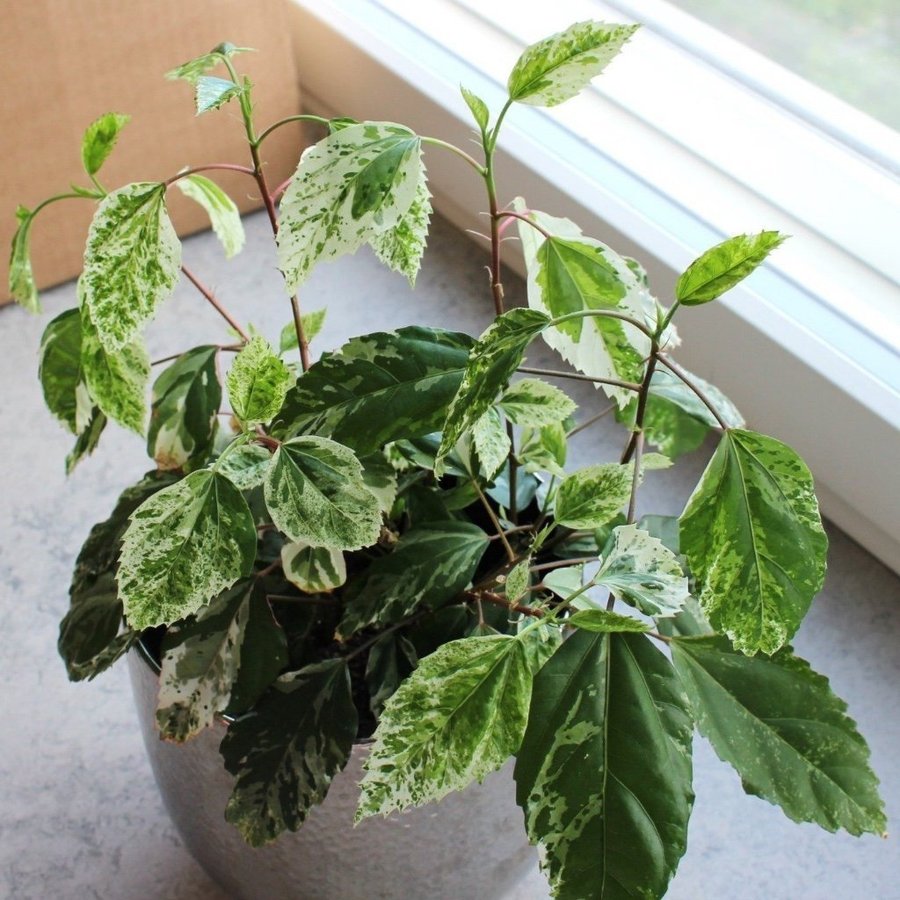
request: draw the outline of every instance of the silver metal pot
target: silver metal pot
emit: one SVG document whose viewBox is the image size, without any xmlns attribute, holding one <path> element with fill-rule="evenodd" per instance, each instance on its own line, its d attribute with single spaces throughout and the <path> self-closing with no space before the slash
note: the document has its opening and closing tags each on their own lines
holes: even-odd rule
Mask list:
<svg viewBox="0 0 900 900">
<path fill-rule="evenodd" d="M 352 825 L 368 745 L 356 744 L 346 769 L 336 777 L 323 804 L 315 809 L 299 832 L 285 834 L 272 845 L 255 850 L 246 845 L 237 830 L 223 819 L 233 779 L 224 769 L 218 749 L 226 724 L 218 724 L 181 746 L 159 740 L 154 717 L 158 686 L 158 666 L 141 645 L 129 654 L 130 675 L 147 752 L 167 809 L 190 852 L 216 882 L 234 897 L 249 900 L 460 900 L 541 900 L 548 896 L 546 883 L 537 871 L 536 853 L 525 838 L 521 812 L 516 805 L 511 765 L 438 803 Z"/>
</svg>

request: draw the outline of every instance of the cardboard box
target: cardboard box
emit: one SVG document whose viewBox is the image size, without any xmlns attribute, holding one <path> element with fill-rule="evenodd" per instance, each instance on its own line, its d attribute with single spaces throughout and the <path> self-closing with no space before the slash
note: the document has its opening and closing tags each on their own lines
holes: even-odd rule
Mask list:
<svg viewBox="0 0 900 900">
<path fill-rule="evenodd" d="M 253 80 L 257 128 L 300 111 L 300 94 L 283 0 L 142 0 L 31 0 L 6 6 L 0 31 L 0 53 L 3 175 L 0 181 L 0 257 L 3 263 L 0 302 L 7 300 L 9 248 L 16 227 L 15 210 L 18 204 L 31 208 L 50 195 L 68 190 L 70 184 L 90 186 L 81 164 L 81 137 L 87 125 L 106 112 L 128 113 L 132 118 L 98 176 L 108 191 L 132 181 L 164 180 L 186 165 L 222 162 L 249 164 L 249 155 L 237 103 L 195 117 L 192 87 L 185 82 L 165 80 L 163 73 L 227 40 L 260 51 L 235 56 L 235 66 Z M 78 198 L 50 205 L 37 216 L 31 231 L 32 262 L 39 288 L 71 279 L 80 272 L 85 240 L 95 202 Z M 302 128 L 292 124 L 280 129 L 262 145 L 270 187 L 280 184 L 294 170 L 302 147 Z M 255 181 L 239 173 L 207 172 L 246 211 L 261 205 Z M 180 235 L 210 227 L 205 213 L 175 190 L 169 193 L 171 215 Z"/>
</svg>

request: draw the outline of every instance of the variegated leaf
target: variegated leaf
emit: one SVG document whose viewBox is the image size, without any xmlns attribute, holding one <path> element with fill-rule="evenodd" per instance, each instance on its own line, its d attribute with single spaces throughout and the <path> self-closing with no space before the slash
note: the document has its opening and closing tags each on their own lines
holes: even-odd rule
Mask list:
<svg viewBox="0 0 900 900">
<path fill-rule="evenodd" d="M 107 422 L 107 418 L 97 407 L 93 407 L 91 415 L 85 428 L 78 436 L 72 449 L 66 457 L 65 464 L 65 470 L 67 475 L 71 474 L 75 467 L 86 457 L 94 452 Z"/>
<path fill-rule="evenodd" d="M 181 246 L 168 215 L 165 202 L 165 185 L 158 183 L 133 183 L 109 194 L 100 204 L 92 221 L 85 250 L 84 267 L 79 286 L 83 293 L 83 303 L 105 349 L 114 352 L 130 344 L 137 332 L 153 315 L 158 304 L 170 296 L 178 280 L 181 262 Z"/>
<path fill-rule="evenodd" d="M 256 530 L 253 518 L 241 493 L 222 474 L 201 469 L 156 494 L 135 510 L 124 536 L 117 579 L 127 621 L 136 630 L 174 622 L 196 612 L 213 598 L 250 573 L 256 553 Z"/>
<path fill-rule="evenodd" d="M 229 704 L 232 686 L 236 680 L 241 663 L 243 638 L 249 615 L 250 604 L 254 591 L 253 583 L 242 582 L 213 600 L 199 611 L 195 617 L 167 629 L 162 645 L 160 684 L 156 716 L 161 738 L 181 742 L 188 740 L 213 723 L 216 713 L 223 711 Z"/>
<path fill-rule="evenodd" d="M 560 485 L 556 498 L 555 517 L 558 524 L 574 529 L 590 529 L 600 527 L 612 519 L 629 500 L 632 484 L 633 471 L 632 466 L 609 463 L 585 467 L 567 476 Z"/>
<path fill-rule="evenodd" d="M 594 21 L 587 21 L 574 24 L 564 31 L 542 40 L 526 48 L 516 63 L 508 79 L 508 91 L 511 100 L 542 107 L 555 106 L 575 96 L 595 78 L 617 54 L 639 26 L 611 24 Z"/>
<path fill-rule="evenodd" d="M 438 800 L 501 767 L 518 750 L 525 728 L 533 675 L 553 649 L 533 632 L 517 637 L 501 635 L 467 638 L 446 643 L 423 660 L 385 705 L 375 737 L 375 743 L 366 762 L 356 820 Z"/>
<path fill-rule="evenodd" d="M 687 698 L 669 661 L 641 634 L 577 631 L 565 640 L 535 679 L 526 732 L 516 762 L 517 801 L 524 811 L 527 836 L 541 848 L 542 865 L 556 900 L 606 900 L 610 898 L 661 898 L 686 847 L 687 827 L 693 800 L 691 754 L 692 722 Z"/>
<path fill-rule="evenodd" d="M 343 552 L 323 547 L 314 547 L 302 542 L 285 543 L 281 550 L 281 560 L 285 578 L 300 590 L 306 593 L 327 593 L 343 585 L 347 577 L 346 565 Z"/>
<path fill-rule="evenodd" d="M 11 244 L 8 279 L 8 288 L 11 297 L 26 309 L 35 313 L 40 312 L 41 308 L 30 256 L 30 230 L 33 220 L 33 213 L 20 205 L 16 211 L 18 225 Z"/>
<path fill-rule="evenodd" d="M 579 610 L 565 620 L 565 625 L 587 631 L 601 633 L 623 632 L 636 633 L 646 632 L 651 628 L 648 624 L 627 616 L 621 615 L 605 609 L 596 608 Z"/>
<path fill-rule="evenodd" d="M 481 132 L 485 132 L 488 128 L 490 113 L 486 103 L 472 91 L 461 85 L 460 88 L 461 94 L 471 112 L 476 123 Z"/>
<path fill-rule="evenodd" d="M 82 141 L 82 160 L 85 171 L 89 175 L 95 175 L 100 169 L 114 148 L 119 134 L 122 129 L 130 120 L 131 116 L 113 113 L 107 113 L 90 124 L 84 134 Z"/>
<path fill-rule="evenodd" d="M 658 540 L 635 524 L 616 527 L 603 552 L 602 564 L 593 579 L 596 584 L 606 586 L 615 597 L 634 606 L 647 615 L 658 617 L 670 617 L 679 614 L 689 595 L 688 580 L 681 568 L 675 555 Z"/>
<path fill-rule="evenodd" d="M 626 314 L 649 327 L 655 327 L 656 304 L 643 282 L 624 258 L 600 242 L 583 236 L 581 230 L 571 221 L 528 210 L 521 199 L 516 199 L 515 208 L 532 219 L 553 236 L 548 242 L 529 223 L 519 222 L 519 231 L 527 268 L 527 291 L 529 307 L 555 317 L 578 311 L 610 309 Z M 632 325 L 615 318 L 593 316 L 564 323 L 543 332 L 546 343 L 583 374 L 597 378 L 640 381 L 643 371 L 643 361 L 649 353 L 650 343 L 646 335 Z M 622 408 L 634 397 L 633 392 L 614 385 L 600 385 L 603 391 Z M 678 337 L 670 325 L 663 334 L 661 345 L 669 350 L 678 345 Z"/>
<path fill-rule="evenodd" d="M 81 359 L 82 371 L 88 394 L 106 416 L 143 437 L 147 417 L 146 396 L 150 373 L 150 361 L 142 339 L 138 337 L 114 350 L 110 350 L 104 345 L 87 308 L 81 307 Z"/>
<path fill-rule="evenodd" d="M 418 658 L 415 648 L 409 640 L 397 631 L 384 633 L 372 646 L 368 655 L 365 677 L 370 700 L 370 709 L 376 718 L 380 717 L 386 702 L 396 691 L 404 679 L 414 670 L 418 663 Z"/>
<path fill-rule="evenodd" d="M 220 749 L 228 771 L 236 776 L 234 788 L 226 808 L 226 819 L 237 827 L 250 845 L 258 847 L 273 841 L 285 830 L 297 831 L 306 819 L 310 809 L 324 799 L 335 775 L 346 765 L 357 730 L 357 715 L 351 694 L 349 673 L 344 660 L 334 659 L 312 665 L 281 677 L 256 705 L 252 714 L 239 719 L 229 727 Z"/>
<path fill-rule="evenodd" d="M 191 174 L 179 179 L 176 184 L 185 195 L 199 204 L 208 214 L 213 230 L 223 247 L 227 259 L 239 253 L 245 243 L 245 236 L 239 210 L 234 202 L 216 183 L 201 175 Z"/>
<path fill-rule="evenodd" d="M 186 62 L 167 72 L 165 78 L 172 80 L 184 80 L 192 84 L 196 83 L 197 79 L 210 71 L 222 62 L 224 58 L 229 58 L 237 53 L 252 52 L 252 48 L 238 47 L 229 42 L 222 42 L 207 53 Z"/>
<path fill-rule="evenodd" d="M 279 437 L 310 433 L 331 437 L 364 455 L 370 454 L 389 441 L 422 436 L 438 430 L 445 418 L 447 406 L 460 385 L 473 340 L 464 334 L 414 326 L 402 328 L 395 332 L 375 333 L 352 339 L 336 352 L 326 354 L 298 379 L 296 385 L 288 392 L 283 409 L 273 428 L 273 433 Z"/>
<path fill-rule="evenodd" d="M 266 473 L 272 461 L 272 453 L 264 447 L 254 444 L 245 444 L 229 452 L 218 465 L 218 470 L 242 491 L 250 490 L 263 484 Z"/>
<path fill-rule="evenodd" d="M 396 225 L 386 231 L 378 233 L 369 239 L 369 243 L 380 260 L 391 269 L 407 277 L 411 286 L 414 286 L 426 245 L 432 209 L 430 192 L 424 179 L 418 185 L 415 197 L 407 212 L 402 215 Z"/>
<path fill-rule="evenodd" d="M 216 109 L 243 93 L 245 87 L 230 80 L 212 76 L 204 75 L 197 78 L 195 82 L 195 101 L 197 115 Z"/>
<path fill-rule="evenodd" d="M 292 439 L 280 445 L 266 474 L 264 486 L 266 504 L 276 526 L 293 541 L 340 550 L 352 550 L 373 544 L 380 534 L 382 515 L 379 501 L 365 485 L 362 466 L 352 450 L 329 439 L 316 436 L 306 436 Z"/>
<path fill-rule="evenodd" d="M 562 422 L 576 410 L 576 403 L 557 387 L 535 378 L 524 378 L 514 383 L 503 395 L 499 403 L 500 407 L 511 421 L 517 425 L 537 428 Z"/>
<path fill-rule="evenodd" d="M 886 836 L 884 805 L 878 794 L 878 781 L 869 765 L 869 749 L 846 712 L 846 704 L 832 692 L 827 680 L 785 647 L 770 658 L 759 656 L 748 658 L 735 651 L 721 635 L 674 639 L 672 643 L 673 660 L 693 705 L 700 732 L 709 739 L 720 758 L 734 766 L 746 791 L 780 806 L 791 820 L 816 823 L 831 832 L 843 828 L 855 836 L 867 831 Z"/>
<path fill-rule="evenodd" d="M 488 546 L 487 534 L 471 523 L 447 521 L 411 529 L 402 535 L 392 552 L 373 561 L 366 570 L 348 584 L 344 593 L 345 611 L 338 630 L 346 637 L 369 625 L 389 625 L 402 619 L 420 605 L 435 609 L 448 602 L 467 586 Z"/>
<path fill-rule="evenodd" d="M 368 241 L 399 225 L 420 193 L 425 178 L 420 138 L 408 129 L 391 123 L 363 122 L 338 129 L 305 151 L 281 203 L 281 224 L 278 235 L 278 264 L 284 274 L 288 293 L 293 294 L 308 276 L 314 264 L 353 252 Z"/>
<path fill-rule="evenodd" d="M 507 460 L 511 449 L 511 441 L 501 418 L 495 407 L 491 407 L 472 425 L 471 436 L 474 447 L 481 465 L 481 471 L 486 481 L 491 481 Z"/>
<path fill-rule="evenodd" d="M 435 474 L 442 475 L 445 460 L 465 430 L 469 428 L 492 406 L 498 395 L 506 387 L 510 377 L 521 362 L 527 348 L 533 339 L 546 328 L 549 320 L 543 313 L 521 308 L 511 310 L 497 317 L 472 348 L 461 384 L 449 408 L 440 447 L 435 462 Z"/>
<path fill-rule="evenodd" d="M 771 654 L 792 638 L 824 580 L 827 545 L 810 472 L 798 455 L 789 447 L 770 437 L 744 430 L 727 430 L 681 516 L 680 547 L 698 584 L 700 604 L 713 627 L 729 636 L 737 649 L 752 655 L 759 650 Z"/>
<path fill-rule="evenodd" d="M 83 378 L 81 353 L 82 343 L 81 314 L 77 308 L 63 312 L 47 325 L 41 340 L 39 376 L 47 408 L 77 436 L 86 430 L 94 405 L 88 393 Z"/>
<path fill-rule="evenodd" d="M 396 472 L 383 453 L 377 452 L 360 459 L 363 469 L 363 481 L 367 489 L 376 497 L 381 509 L 385 513 L 389 513 L 397 497 L 398 487 Z"/>
<path fill-rule="evenodd" d="M 506 578 L 504 589 L 508 601 L 513 602 L 517 602 L 529 591 L 531 584 L 530 568 L 532 561 L 531 556 L 522 560 L 512 568 Z"/>
<path fill-rule="evenodd" d="M 320 332 L 324 324 L 327 310 L 324 308 L 301 315 L 301 324 L 306 341 L 310 344 Z M 292 320 L 282 328 L 279 343 L 279 353 L 283 355 L 300 347 L 295 324 Z"/>
<path fill-rule="evenodd" d="M 265 339 L 255 335 L 238 354 L 227 376 L 228 395 L 235 415 L 248 430 L 259 424 L 266 424 L 279 413 L 292 380 L 291 372 Z"/>
<path fill-rule="evenodd" d="M 153 387 L 150 425 L 147 438 L 147 451 L 162 469 L 182 469 L 205 463 L 211 452 L 217 424 L 217 418 L 222 396 L 216 365 L 218 348 L 214 346 L 200 346 L 183 354 L 159 375 Z"/>
<path fill-rule="evenodd" d="M 522 429 L 519 445 L 517 449 L 517 458 L 526 472 L 536 472 L 545 471 L 559 478 L 566 477 L 564 468 L 567 456 L 567 440 L 565 428 L 560 422 L 536 428 L 526 427 Z"/>
</svg>

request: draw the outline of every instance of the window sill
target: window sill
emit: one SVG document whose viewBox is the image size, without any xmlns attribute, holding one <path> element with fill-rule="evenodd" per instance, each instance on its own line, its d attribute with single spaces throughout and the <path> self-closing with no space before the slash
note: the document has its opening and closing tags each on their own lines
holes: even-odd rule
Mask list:
<svg viewBox="0 0 900 900">
<path fill-rule="evenodd" d="M 894 472 L 900 421 L 900 358 L 890 346 L 850 327 L 834 308 L 822 304 L 815 290 L 821 278 L 800 281 L 768 268 L 718 303 L 678 317 L 684 344 L 678 358 L 727 392 L 754 426 L 797 447 L 815 474 L 824 513 L 889 566 L 900 567 L 900 479 L 882 474 Z M 472 128 L 457 89 L 461 81 L 497 108 L 503 92 L 494 81 L 371 2 L 333 4 L 324 0 L 294 0 L 293 33 L 307 106 L 321 113 L 404 121 L 424 133 L 466 146 Z M 703 249 L 721 239 L 723 233 L 636 172 L 589 147 L 572 132 L 533 109 L 517 108 L 508 118 L 498 162 L 502 189 L 511 185 L 536 208 L 572 218 L 588 232 L 645 263 L 658 296 L 670 296 L 678 272 Z M 484 231 L 484 219 L 471 211 L 485 208 L 481 186 L 455 157 L 435 151 L 426 160 L 437 209 L 461 228 Z M 761 224 L 799 234 L 778 210 L 761 223 L 762 206 L 717 172 L 700 173 L 692 160 L 692 183 L 721 206 L 747 214 L 747 223 L 734 230 L 751 230 Z M 848 278 L 858 289 L 898 294 L 897 285 L 875 272 L 859 266 Z M 834 257 L 819 237 L 802 235 L 808 266 L 833 265 Z M 631 138 L 644 141 L 644 154 L 670 152 L 643 126 Z M 508 263 L 522 271 L 515 244 L 509 243 Z M 822 337 L 823 332 L 843 339 L 840 351 Z M 804 323 L 816 316 L 817 333 Z"/>
</svg>

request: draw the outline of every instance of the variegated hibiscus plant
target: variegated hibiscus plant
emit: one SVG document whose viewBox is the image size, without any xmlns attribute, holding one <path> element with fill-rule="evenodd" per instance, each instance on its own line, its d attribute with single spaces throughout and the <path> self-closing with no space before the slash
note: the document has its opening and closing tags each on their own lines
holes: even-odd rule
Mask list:
<svg viewBox="0 0 900 900">
<path fill-rule="evenodd" d="M 40 377 L 49 409 L 77 436 L 68 468 L 95 448 L 109 419 L 144 436 L 157 467 L 124 492 L 109 518 L 93 528 L 78 558 L 58 645 L 72 679 L 93 678 L 143 639 L 162 664 L 157 719 L 162 738 L 182 742 L 226 716 L 221 753 L 235 784 L 224 814 L 254 846 L 301 827 L 359 741 L 370 741 L 357 817 L 363 818 L 438 800 L 514 760 L 517 800 L 555 898 L 661 897 L 683 855 L 692 800 L 692 732 L 696 727 L 737 771 L 746 790 L 780 806 L 790 818 L 852 833 L 883 832 L 886 822 L 864 741 L 829 684 L 788 646 L 824 579 L 826 543 L 809 469 L 792 449 L 749 428 L 724 394 L 674 361 L 676 314 L 695 315 L 753 271 L 783 239 L 775 230 L 732 237 L 699 256 L 679 278 L 669 306 L 651 296 L 643 268 L 561 218 L 497 196 L 494 160 L 502 122 L 515 103 L 552 107 L 578 94 L 622 49 L 634 27 L 585 21 L 525 49 L 508 78 L 508 98 L 496 115 L 471 90 L 461 89 L 481 145 L 479 157 L 394 123 L 296 116 L 257 130 L 249 80 L 235 69 L 241 49 L 226 43 L 168 73 L 195 85 L 198 113 L 237 106 L 247 133 L 249 165 L 199 163 L 160 183 L 138 182 L 107 192 L 97 175 L 128 117 L 108 113 L 86 129 L 82 156 L 90 184 L 20 212 L 11 265 L 11 293 L 32 310 L 38 306 L 27 248 L 32 221 L 45 204 L 72 196 L 97 202 L 78 286 L 79 305 L 49 322 L 41 346 Z M 479 337 L 417 325 L 359 336 L 314 361 L 309 350 L 325 311 L 302 311 L 296 293 L 315 265 L 369 245 L 386 265 L 415 281 L 431 215 L 422 151 L 459 155 L 486 187 L 491 250 L 484 332 Z M 240 250 L 244 234 L 235 205 L 205 173 L 238 169 L 256 182 L 271 224 L 286 292 L 286 325 L 276 346 L 238 321 L 181 262 L 181 246 L 167 215 L 167 193 L 176 187 L 205 208 L 228 256 Z M 603 415 L 575 417 L 575 402 L 524 357 L 539 336 L 572 367 L 570 376 L 595 383 L 624 427 L 621 456 L 566 471 L 566 439 Z M 145 399 L 152 369 L 140 333 L 184 273 L 231 328 L 227 338 L 170 356 Z M 711 433 L 718 445 L 680 517 L 635 514 L 644 476 L 698 446 Z M 268 185 L 260 151 L 274 129 L 293 119 L 316 120 L 326 134 L 304 152 L 289 183 Z M 505 309 L 499 255 L 504 227 L 517 227 L 528 270 L 528 308 Z"/>
</svg>

